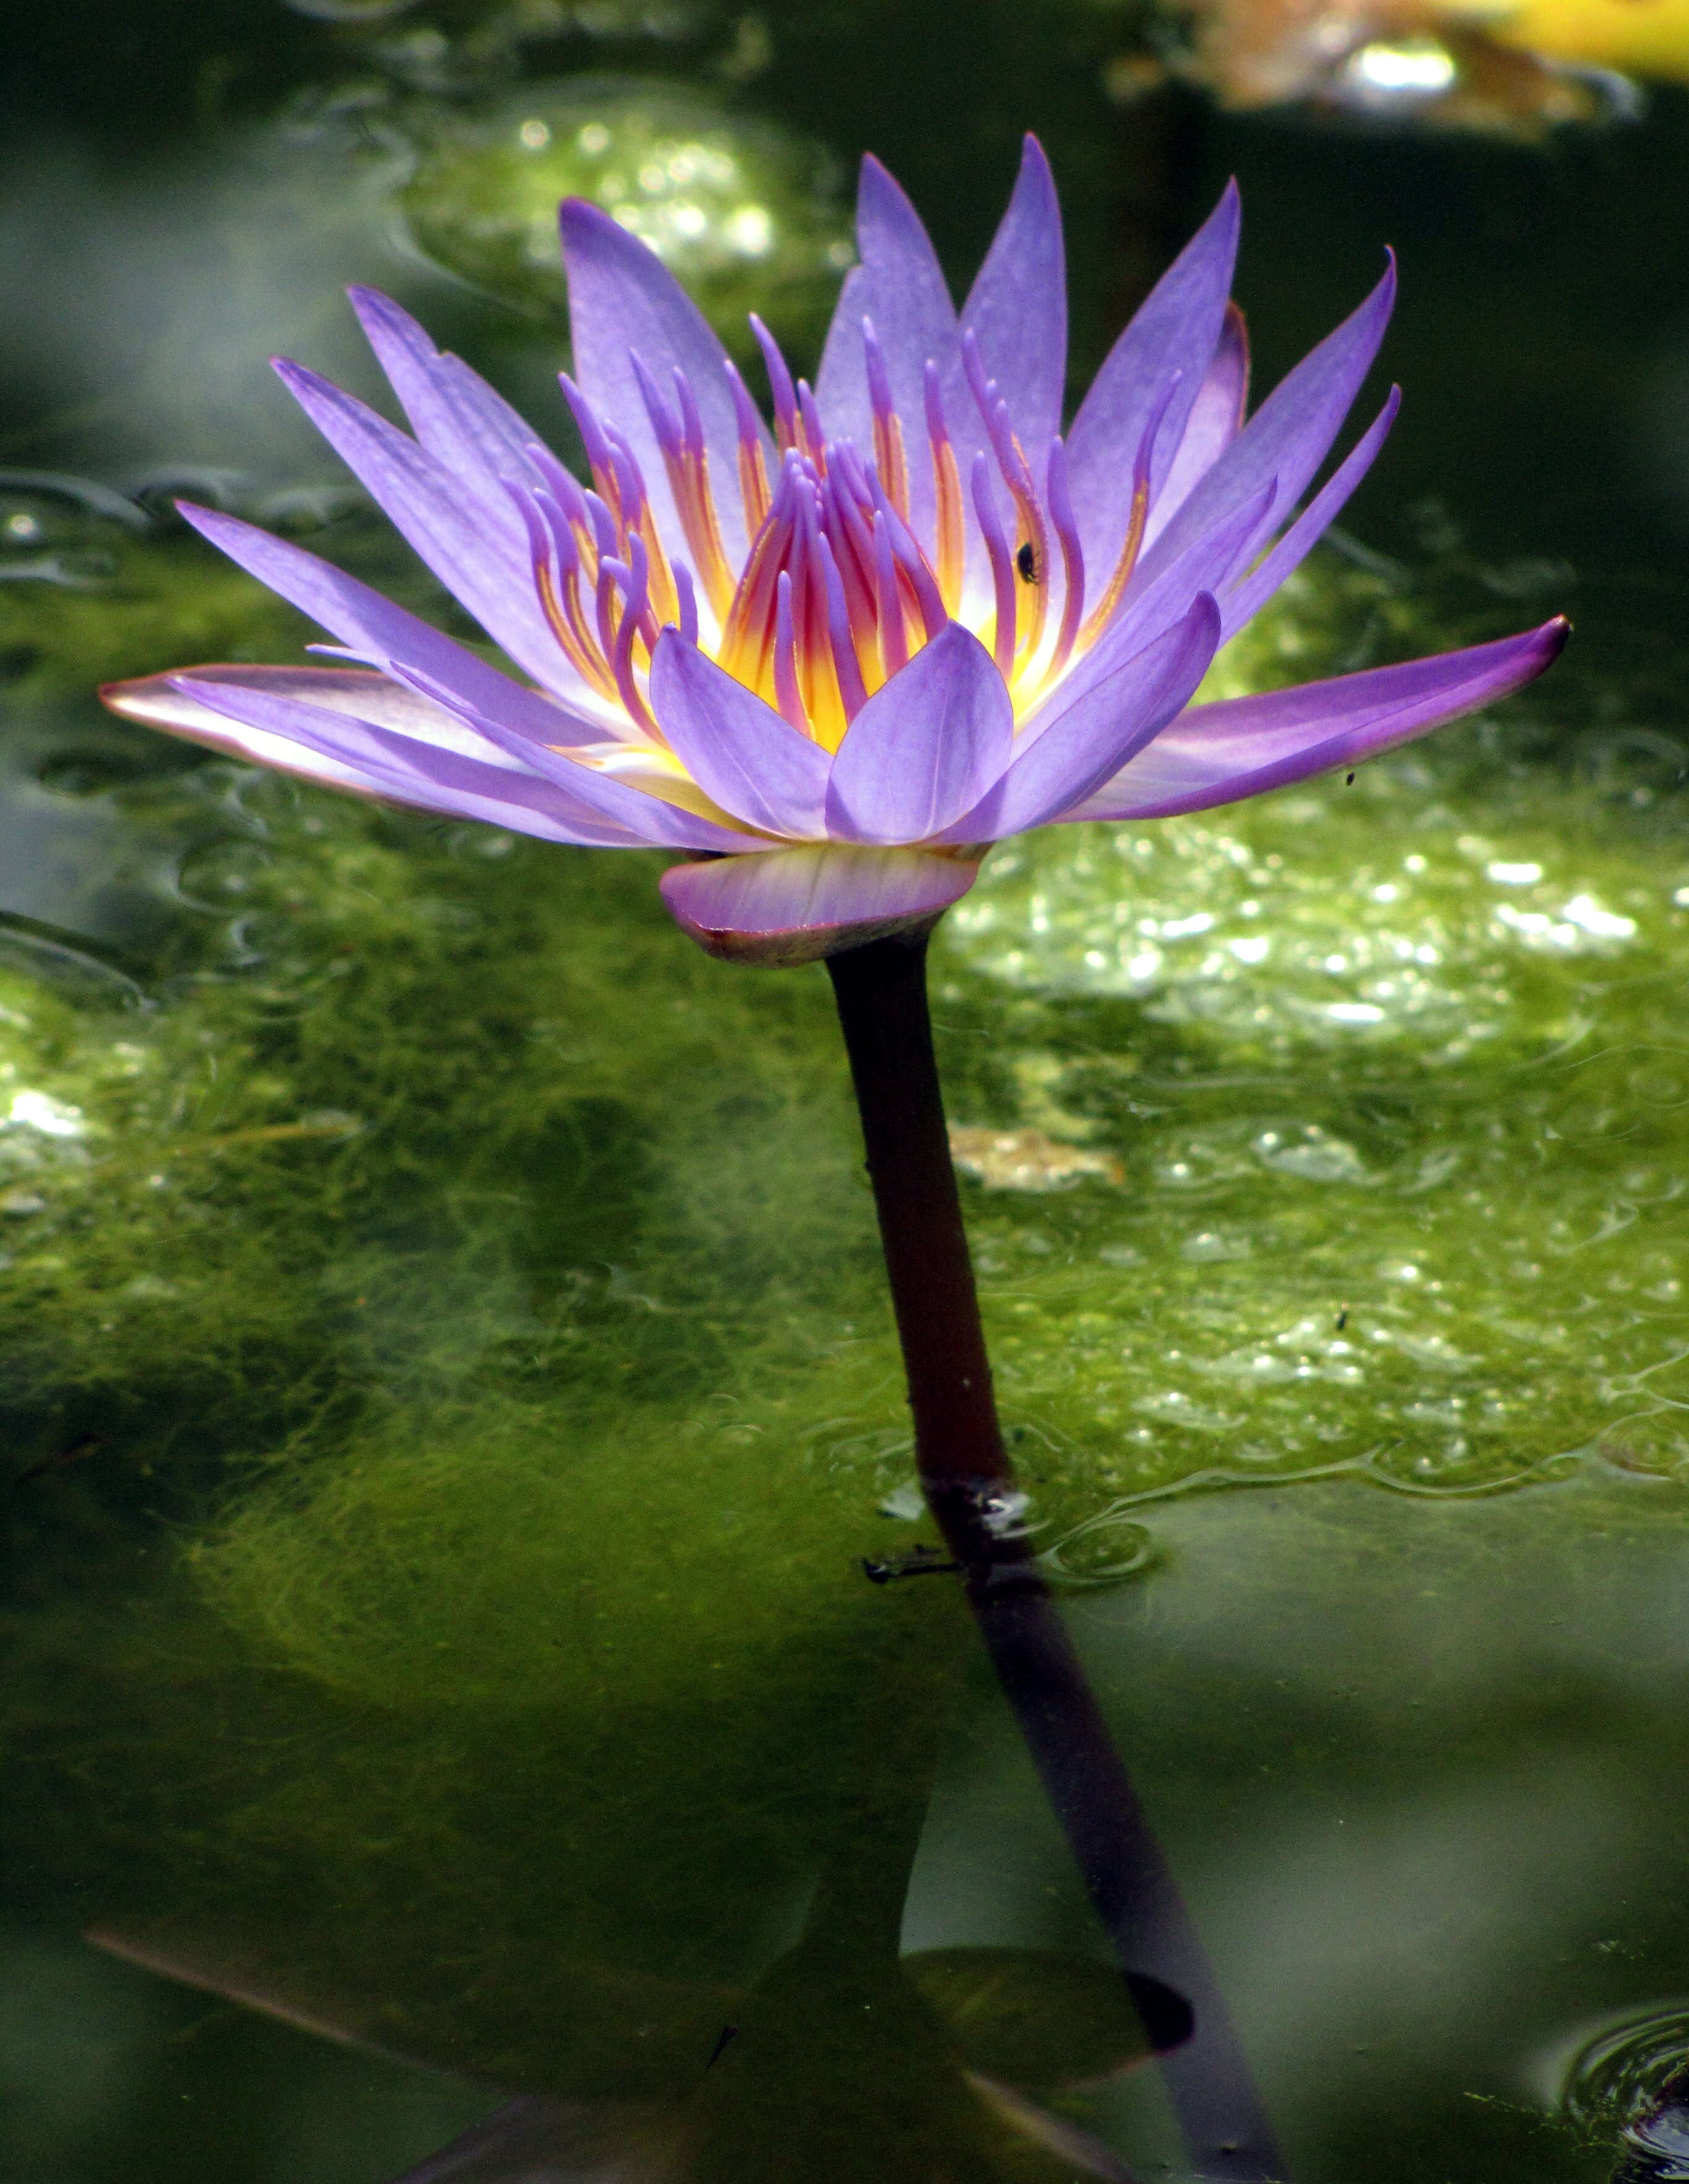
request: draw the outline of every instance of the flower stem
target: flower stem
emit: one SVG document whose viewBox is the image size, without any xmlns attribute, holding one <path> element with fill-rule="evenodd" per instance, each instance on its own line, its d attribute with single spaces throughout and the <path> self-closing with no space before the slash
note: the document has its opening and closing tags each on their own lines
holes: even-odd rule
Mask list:
<svg viewBox="0 0 1689 2184">
<path fill-rule="evenodd" d="M 1151 2037 L 1186 2143 L 1201 2177 L 1263 2184 L 1286 2174 L 1216 1978 L 1023 1529 L 1014 1524 L 1016 1481 L 1001 1435 L 945 1123 L 928 1008 L 925 936 L 872 942 L 828 958 L 856 1091 L 913 1417 L 918 1475 L 934 1519 L 964 1574 L 970 1603 L 995 1671 Z"/>
</svg>

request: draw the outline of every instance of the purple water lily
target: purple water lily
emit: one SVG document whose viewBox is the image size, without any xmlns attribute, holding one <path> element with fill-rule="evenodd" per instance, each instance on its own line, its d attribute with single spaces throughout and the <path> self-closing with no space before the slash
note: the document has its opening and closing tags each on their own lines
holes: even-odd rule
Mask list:
<svg viewBox="0 0 1689 2184">
<path fill-rule="evenodd" d="M 1150 818 L 1209 808 L 1371 756 L 1521 686 L 1553 660 L 1566 626 L 1261 697 L 1191 704 L 1213 656 L 1300 563 L 1365 474 L 1394 419 L 1397 393 L 1297 513 L 1373 360 L 1391 306 L 1392 274 L 1246 418 L 1247 346 L 1229 292 L 1239 220 L 1232 188 L 1115 344 L 1063 437 L 1066 304 L 1059 210 L 1047 161 L 1030 138 L 1006 215 L 960 315 L 912 206 L 876 160 L 864 162 L 856 225 L 862 263 L 846 278 L 812 390 L 755 320 L 772 397 L 772 432 L 701 315 L 649 248 L 595 207 L 571 199 L 560 214 L 577 377 L 562 381 L 593 476 L 583 488 L 500 398 L 386 298 L 354 289 L 352 301 L 414 429 L 414 438 L 300 365 L 277 365 L 290 391 L 419 554 L 528 680 L 517 680 L 304 550 L 212 510 L 182 509 L 205 537 L 329 632 L 354 667 L 207 666 L 112 686 L 106 701 L 127 716 L 332 786 L 571 844 L 681 851 L 661 888 L 678 922 L 715 954 L 795 962 L 928 924 L 969 889 L 992 842 L 1051 822 Z"/>
</svg>

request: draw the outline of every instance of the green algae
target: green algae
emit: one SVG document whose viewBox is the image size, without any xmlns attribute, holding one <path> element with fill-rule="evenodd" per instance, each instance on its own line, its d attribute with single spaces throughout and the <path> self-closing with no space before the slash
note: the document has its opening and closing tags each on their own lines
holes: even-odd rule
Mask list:
<svg viewBox="0 0 1689 2184">
<path fill-rule="evenodd" d="M 840 173 L 829 154 L 776 125 L 738 115 L 724 100 L 694 86 L 633 76 L 538 81 L 482 107 L 420 110 L 413 125 L 420 156 L 399 200 L 415 243 L 437 262 L 503 299 L 550 318 L 560 315 L 564 300 L 555 220 L 560 199 L 578 195 L 600 206 L 651 247 L 685 284 L 730 348 L 754 356 L 746 317 L 757 310 L 780 336 L 807 349 L 819 345 L 842 270 L 854 257 L 839 202 Z"/>
<path fill-rule="evenodd" d="M 1368 1457 L 1402 1481 L 1482 1486 L 1590 1443 L 1646 1467 L 1681 1465 L 1679 1174 L 1685 1092 L 1673 1014 L 1689 941 L 1689 874 L 1669 766 L 1608 739 L 1577 766 L 1542 766 L 1480 726 L 1363 771 L 1230 811 L 1147 828 L 1056 830 L 1005 847 L 940 934 L 934 965 L 953 1117 L 1087 1149 L 1095 1172 L 1049 1195 L 967 1185 L 1003 1396 L 1051 1536 L 1108 1502 L 1218 1467 L 1269 1474 Z M 678 946 L 654 900 L 652 860 L 588 855 L 383 813 L 215 766 L 100 790 L 107 806 L 172 830 L 171 926 L 142 1006 L 103 1008 L 20 978 L 3 998 L 8 1214 L 8 1401 L 31 1462 L 95 1414 L 147 1463 L 181 1438 L 226 1457 L 308 1462 L 415 1406 L 448 1401 L 466 1445 L 510 1403 L 555 1405 L 559 1435 L 605 1435 L 631 1404 L 679 1439 L 731 1429 L 778 1474 L 817 1460 L 858 1469 L 867 1505 L 899 1485 L 907 1443 L 854 1129 L 819 978 L 736 978 Z M 1412 607 L 1380 580 L 1335 566 L 1302 582 L 1231 674 L 1262 681 L 1328 665 L 1365 608 L 1387 640 Z"/>
</svg>

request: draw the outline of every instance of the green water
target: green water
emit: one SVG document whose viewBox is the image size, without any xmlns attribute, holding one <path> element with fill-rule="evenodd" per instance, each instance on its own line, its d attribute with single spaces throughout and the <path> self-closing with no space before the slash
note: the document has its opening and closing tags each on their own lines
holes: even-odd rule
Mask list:
<svg viewBox="0 0 1689 2184">
<path fill-rule="evenodd" d="M 1040 1547 L 1217 1964 L 1298 2180 L 1594 2180 L 1649 2069 L 1689 2042 L 1683 1851 L 1689 1096 L 1684 447 L 1666 428 L 1682 319 L 1642 322 L 1681 246 L 1637 213 L 1689 166 L 1689 111 L 1541 155 L 1316 137 L 1173 108 L 1123 122 L 1095 86 L 1123 28 L 1112 10 L 989 10 L 928 25 L 924 54 L 973 120 L 939 145 L 912 76 L 920 12 L 518 15 L 440 8 L 370 24 L 142 10 L 37 40 L 18 187 L 63 241 L 9 363 L 14 464 L 120 481 L 209 466 L 233 499 L 434 612 L 447 612 L 265 393 L 257 359 L 277 345 L 351 372 L 333 283 L 351 273 L 394 287 L 543 416 L 558 342 L 534 223 L 553 187 L 634 188 L 721 315 L 763 307 L 801 350 L 835 276 L 848 160 L 870 140 L 914 185 L 957 272 L 978 253 L 1020 121 L 1045 128 L 1067 188 L 1081 366 L 1228 165 L 1241 165 L 1253 223 L 1243 284 L 1268 381 L 1358 292 L 1386 235 L 1408 258 L 1402 433 L 1349 526 L 1216 672 L 1241 690 L 1497 633 L 1570 604 L 1579 638 L 1548 683 L 1396 759 L 1240 808 L 1152 827 L 1056 830 L 1002 849 L 934 944 L 935 1014 L 1001 1395 Z M 870 1586 L 859 1564 L 923 1540 L 895 1352 L 826 979 L 709 962 L 661 913 L 654 858 L 588 854 L 358 807 L 171 746 L 98 712 L 94 682 L 202 657 L 288 657 L 304 627 L 172 527 L 27 480 L 0 485 L 0 1256 L 8 1531 L 0 2177 L 379 2184 L 514 2088 L 596 2103 L 624 2164 L 659 2144 L 700 2177 L 1076 2176 L 966 2094 L 958 2070 L 993 2068 L 1157 2173 L 1177 2159 L 1156 2082 L 1095 2014 L 1103 1943 L 947 1583 Z M 86 1949 L 87 1925 L 360 2048 Z M 157 134 L 138 142 L 123 71 L 149 86 Z M 1517 340 L 1478 338 L 1497 294 Z"/>
</svg>

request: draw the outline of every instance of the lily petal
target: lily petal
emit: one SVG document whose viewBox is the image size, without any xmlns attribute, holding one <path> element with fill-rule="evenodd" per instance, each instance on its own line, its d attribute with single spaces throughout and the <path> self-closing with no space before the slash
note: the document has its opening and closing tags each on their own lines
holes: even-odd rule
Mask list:
<svg viewBox="0 0 1689 2184">
<path fill-rule="evenodd" d="M 1012 705 L 992 658 L 972 633 L 952 621 L 866 703 L 852 722 L 833 760 L 826 803 L 827 832 L 834 839 L 879 845 L 918 842 L 937 834 L 980 799 L 1011 763 L 1014 741 Z"/>
<path fill-rule="evenodd" d="M 1096 644 L 1020 728 L 1017 751 L 1029 751 L 1053 722 L 1137 656 L 1157 632 L 1183 621 L 1201 593 L 1219 594 L 1245 564 L 1249 542 L 1257 535 L 1263 511 L 1269 504 L 1274 488 L 1270 480 L 1230 515 L 1207 530 L 1148 587 L 1129 591 L 1125 600 Z"/>
<path fill-rule="evenodd" d="M 1227 306 L 1218 344 L 1192 405 L 1182 438 L 1162 487 L 1149 512 L 1143 540 L 1147 549 L 1201 478 L 1235 439 L 1246 419 L 1251 362 L 1244 315 L 1234 303 Z"/>
<path fill-rule="evenodd" d="M 1100 790 L 1062 816 L 1069 821 L 1167 817 L 1239 800 L 1335 767 L 1355 765 L 1520 688 L 1551 665 L 1564 646 L 1570 625 L 1557 616 L 1538 628 L 1494 643 L 1257 697 L 1226 700 L 1195 709 L 1137 755 Z"/>
<path fill-rule="evenodd" d="M 790 837 L 820 834 L 829 771 L 828 754 L 672 629 L 660 636 L 651 666 L 650 693 L 655 714 L 672 749 L 699 786 L 722 808 L 749 825 Z"/>
<path fill-rule="evenodd" d="M 600 722 L 516 682 L 421 619 L 320 557 L 231 515 L 181 501 L 178 512 L 211 543 L 355 652 L 384 667 L 399 660 L 423 670 L 447 688 L 460 688 L 485 710 L 495 711 L 542 748 L 597 741 L 604 733 Z"/>
<path fill-rule="evenodd" d="M 1151 467 L 1151 505 L 1168 474 L 1223 332 L 1237 248 L 1240 203 L 1235 184 L 1229 184 L 1214 212 L 1156 287 L 1111 349 L 1077 413 L 1067 445 L 1070 492 L 1088 568 L 1106 571 L 1117 558 L 1129 519 L 1133 465 L 1138 445 L 1173 371 L 1182 374 L 1158 432 Z"/>
<path fill-rule="evenodd" d="M 639 464 L 661 534 L 672 540 L 682 535 L 665 464 L 630 359 L 636 352 L 666 397 L 673 370 L 685 372 L 703 425 L 722 540 L 730 565 L 738 568 L 749 545 L 737 481 L 738 426 L 722 344 L 699 309 L 652 250 L 597 206 L 571 198 L 560 209 L 560 226 L 567 281 L 575 376 L 590 404 L 625 437 Z M 765 429 L 761 433 L 766 460 L 774 464 L 773 441 Z"/>
<path fill-rule="evenodd" d="M 466 507 L 465 486 L 450 470 L 373 410 L 306 368 L 281 359 L 275 367 L 297 402 L 428 567 L 514 660 L 538 681 L 574 696 L 581 681 L 543 619 L 532 582 L 530 550 L 513 507 L 497 510 L 472 495 Z"/>
<path fill-rule="evenodd" d="M 399 305 L 374 289 L 354 285 L 348 292 L 361 326 L 422 447 L 473 490 L 478 500 L 507 527 L 510 520 L 505 483 L 537 488 L 549 484 L 545 474 L 532 460 L 529 451 L 538 443 L 532 427 L 460 359 L 438 351 L 422 327 Z"/>
<path fill-rule="evenodd" d="M 1400 407 L 1401 389 L 1393 387 L 1380 415 L 1327 482 L 1262 562 L 1228 593 L 1223 604 L 1226 639 L 1243 627 L 1309 554 L 1366 476 L 1388 435 Z"/>
<path fill-rule="evenodd" d="M 962 369 L 956 311 L 936 254 L 924 226 L 904 192 L 882 164 L 870 154 L 861 164 L 856 227 L 861 262 L 845 283 L 828 332 L 817 381 L 817 402 L 830 437 L 852 439 L 862 451 L 872 448 L 872 418 L 863 343 L 862 319 L 872 318 L 886 365 L 895 408 L 904 424 L 911 515 L 923 544 L 932 538 L 935 502 L 932 466 L 925 436 L 915 425 L 924 415 L 924 370 L 929 359 L 936 365 L 945 414 L 962 477 L 968 476 L 973 455 L 984 442 Z"/>
<path fill-rule="evenodd" d="M 103 686 L 98 694 L 107 707 L 125 718 L 198 744 L 221 753 L 309 782 L 386 800 L 389 793 L 353 765 L 323 756 L 272 732 L 249 727 L 179 689 L 176 672 L 134 678 Z M 215 664 L 178 671 L 193 680 L 215 682 L 226 676 L 260 677 L 270 675 L 338 674 L 341 671 L 303 671 L 229 666 Z M 358 679 L 385 682 L 386 677 L 370 676 Z"/>
<path fill-rule="evenodd" d="M 574 803 L 655 844 L 706 850 L 751 850 L 758 842 L 664 804 L 559 755 L 568 748 L 589 746 L 602 739 L 602 726 L 513 680 L 361 582 L 304 550 L 222 513 L 180 503 L 184 518 L 242 566 L 316 621 L 338 639 L 421 694 L 448 706 L 485 738 L 557 784 Z"/>
<path fill-rule="evenodd" d="M 1240 493 L 1252 490 L 1269 477 L 1276 481 L 1276 494 L 1261 527 L 1263 540 L 1294 509 L 1331 445 L 1378 352 L 1393 305 L 1396 278 L 1392 259 L 1385 275 L 1364 302 L 1286 376 L 1195 489 L 1144 558 L 1142 575 L 1150 578 L 1192 542 L 1222 509 L 1235 505 Z"/>
<path fill-rule="evenodd" d="M 682 928 L 711 953 L 727 960 L 775 966 L 811 961 L 872 939 L 924 929 L 972 886 L 978 868 L 976 861 L 915 850 L 828 844 L 797 847 L 755 857 L 731 857 L 673 866 L 661 881 L 665 900 Z"/>
<path fill-rule="evenodd" d="M 1022 444 L 1035 460 L 1061 428 L 1067 338 L 1064 253 L 1059 204 L 1048 161 L 1035 136 L 1025 136 L 1021 169 L 1007 208 L 960 315 L 961 329 L 975 334 L 986 373 L 997 382 Z"/>
<path fill-rule="evenodd" d="M 1163 730 L 1190 701 L 1212 660 L 1220 638 L 1220 610 L 1206 592 L 1195 601 L 1186 616 L 1059 715 L 977 807 L 956 823 L 942 838 L 959 842 L 991 842 L 1050 822 L 1090 795 Z"/>
<path fill-rule="evenodd" d="M 190 671 L 170 677 L 180 701 L 242 725 L 248 737 L 282 742 L 296 756 L 306 754 L 360 775 L 371 794 L 424 809 L 444 811 L 561 842 L 601 847 L 642 847 L 641 837 L 623 827 L 606 823 L 537 775 L 500 762 L 496 750 L 476 756 L 399 732 L 359 716 L 337 692 L 341 702 L 329 708 L 265 685 L 262 669 L 248 671 L 252 680 L 226 670 L 199 677 Z"/>
</svg>

